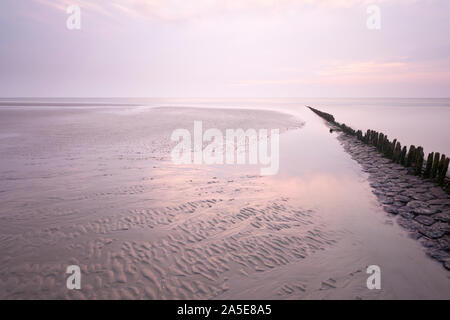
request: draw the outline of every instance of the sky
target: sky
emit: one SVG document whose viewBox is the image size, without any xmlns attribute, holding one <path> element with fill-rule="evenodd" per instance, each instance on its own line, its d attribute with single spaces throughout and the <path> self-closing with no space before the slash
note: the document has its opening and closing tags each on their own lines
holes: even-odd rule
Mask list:
<svg viewBox="0 0 450 320">
<path fill-rule="evenodd" d="M 178 0 L 0 0 L 0 97 L 450 97 L 450 0 Z M 81 29 L 69 30 L 65 24 L 70 16 L 66 10 L 71 5 L 79 5 L 81 12 Z M 380 29 L 368 29 L 367 21 L 374 13 L 366 11 L 371 4 L 380 9 Z"/>
</svg>

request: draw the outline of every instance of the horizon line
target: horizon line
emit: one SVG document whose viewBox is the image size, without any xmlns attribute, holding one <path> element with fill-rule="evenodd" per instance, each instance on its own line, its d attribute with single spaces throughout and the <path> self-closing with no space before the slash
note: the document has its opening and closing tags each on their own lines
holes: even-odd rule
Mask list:
<svg viewBox="0 0 450 320">
<path fill-rule="evenodd" d="M 323 97 L 301 96 L 284 96 L 262 97 L 253 96 L 239 97 L 218 97 L 196 96 L 175 97 L 153 96 L 80 96 L 4 96 L 0 96 L 1 100 L 10 99 L 208 99 L 212 100 L 217 99 L 450 99 L 450 96 L 425 96 L 421 97 L 407 96 L 382 96 L 378 97 L 370 96 L 329 96 Z"/>
</svg>

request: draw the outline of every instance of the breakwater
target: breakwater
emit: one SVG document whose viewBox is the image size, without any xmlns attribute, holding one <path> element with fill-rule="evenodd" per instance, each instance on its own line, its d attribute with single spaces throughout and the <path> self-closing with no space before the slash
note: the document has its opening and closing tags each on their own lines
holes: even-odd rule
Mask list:
<svg viewBox="0 0 450 320">
<path fill-rule="evenodd" d="M 360 130 L 356 130 L 344 124 L 338 123 L 332 115 L 311 107 L 307 107 L 312 111 L 345 133 L 354 136 L 359 140 L 366 144 L 374 146 L 383 156 L 409 169 L 408 172 L 415 175 L 434 182 L 441 187 L 446 193 L 450 194 L 450 180 L 447 176 L 450 160 L 446 155 L 439 152 L 433 152 L 429 153 L 425 162 L 423 147 L 412 145 L 408 148 L 404 146 L 396 139 L 390 141 L 386 134 L 369 129 L 365 134 Z"/>
<path fill-rule="evenodd" d="M 396 222 L 409 231 L 412 238 L 417 239 L 426 249 L 427 255 L 441 263 L 446 269 L 450 270 L 450 196 L 448 192 L 448 181 L 446 176 L 448 161 L 446 157 L 432 153 L 428 156 L 427 161 L 423 161 L 423 148 L 411 146 L 408 151 L 406 146 L 402 147 L 398 141 L 390 141 L 386 135 L 369 129 L 364 136 L 361 131 L 336 122 L 333 116 L 313 108 L 309 108 L 314 112 L 329 122 L 331 129 L 342 132 L 338 137 L 346 152 L 361 165 L 363 171 L 368 174 L 368 181 L 385 212 L 397 217 Z"/>
</svg>

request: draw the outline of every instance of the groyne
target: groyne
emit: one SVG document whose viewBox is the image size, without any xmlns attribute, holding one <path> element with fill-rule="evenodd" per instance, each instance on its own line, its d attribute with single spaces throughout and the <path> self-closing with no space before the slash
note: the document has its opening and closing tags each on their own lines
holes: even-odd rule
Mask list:
<svg viewBox="0 0 450 320">
<path fill-rule="evenodd" d="M 345 133 L 354 136 L 359 140 L 366 144 L 374 146 L 380 154 L 396 163 L 408 168 L 410 173 L 428 180 L 433 181 L 442 188 L 446 193 L 450 194 L 450 180 L 447 175 L 450 159 L 446 155 L 439 152 L 433 152 L 429 153 L 425 162 L 423 147 L 412 145 L 408 148 L 404 146 L 396 139 L 390 141 L 386 134 L 369 129 L 364 135 L 361 130 L 356 130 L 344 124 L 339 124 L 332 115 L 311 107 L 307 107 L 312 111 Z"/>
<path fill-rule="evenodd" d="M 368 129 L 365 134 L 346 125 L 337 123 L 333 115 L 308 107 L 314 112 L 328 122 L 330 126 L 330 131 L 337 130 L 342 132 L 338 137 L 346 152 L 361 165 L 363 171 L 369 175 L 368 179 L 373 192 L 377 197 L 384 210 L 389 214 L 397 217 L 398 224 L 410 231 L 411 236 L 421 242 L 426 249 L 428 255 L 442 263 L 445 268 L 450 270 L 450 200 L 448 178 L 446 174 L 448 169 L 448 157 L 434 152 L 429 154 L 425 161 L 422 147 L 409 146 L 409 151 L 406 146 L 402 146 L 397 140 L 390 141 L 385 134 Z"/>
</svg>

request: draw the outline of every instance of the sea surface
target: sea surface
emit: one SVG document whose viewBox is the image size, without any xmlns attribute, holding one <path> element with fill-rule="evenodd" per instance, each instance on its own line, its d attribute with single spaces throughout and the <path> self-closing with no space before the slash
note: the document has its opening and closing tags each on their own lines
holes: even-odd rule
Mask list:
<svg viewBox="0 0 450 320">
<path fill-rule="evenodd" d="M 450 155 L 450 98 L 245 98 L 228 99 L 188 98 L 167 99 L 159 98 L 1 98 L 0 107 L 11 105 L 18 107 L 25 105 L 30 106 L 36 105 L 54 107 L 100 107 L 111 106 L 122 107 L 127 105 L 146 106 L 180 106 L 203 107 L 230 107 L 267 109 L 292 112 L 305 106 L 314 107 L 334 115 L 337 121 L 349 125 L 355 129 L 360 129 L 364 132 L 368 129 L 380 131 L 388 135 L 391 140 L 396 139 L 404 145 L 422 146 L 426 152 L 438 152 Z"/>
</svg>

